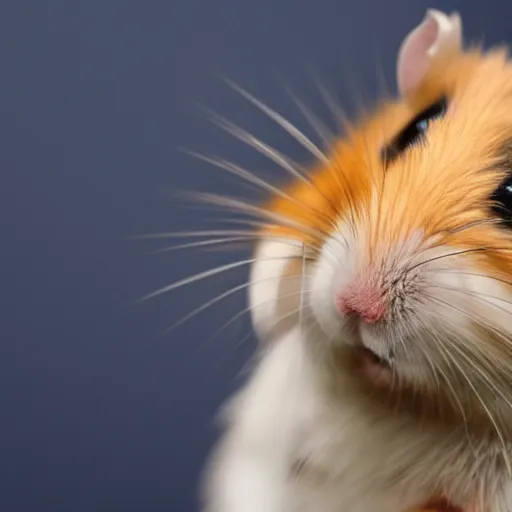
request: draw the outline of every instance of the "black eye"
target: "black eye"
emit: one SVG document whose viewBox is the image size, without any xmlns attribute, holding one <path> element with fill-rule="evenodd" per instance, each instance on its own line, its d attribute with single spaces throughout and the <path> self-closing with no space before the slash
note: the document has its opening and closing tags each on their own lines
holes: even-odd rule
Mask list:
<svg viewBox="0 0 512 512">
<path fill-rule="evenodd" d="M 422 139 L 427 131 L 431 121 L 444 116 L 447 108 L 447 98 L 443 97 L 420 113 L 391 141 L 389 145 L 382 149 L 381 157 L 384 163 L 388 164 L 394 160 L 408 148 Z"/>
<path fill-rule="evenodd" d="M 496 215 L 498 215 L 508 227 L 512 227 L 512 176 L 508 176 L 495 191 L 491 197 L 492 205 L 492 209 Z"/>
</svg>

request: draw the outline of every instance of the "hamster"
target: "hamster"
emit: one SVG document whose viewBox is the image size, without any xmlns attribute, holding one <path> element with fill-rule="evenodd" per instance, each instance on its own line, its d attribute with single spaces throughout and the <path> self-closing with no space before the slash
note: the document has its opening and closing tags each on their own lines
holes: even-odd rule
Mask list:
<svg viewBox="0 0 512 512">
<path fill-rule="evenodd" d="M 460 15 L 429 10 L 424 20 L 404 39 L 397 60 L 398 99 L 384 102 L 370 115 L 347 127 L 346 133 L 325 152 L 303 140 L 319 161 L 307 174 L 297 174 L 290 186 L 275 191 L 266 204 L 254 206 L 257 244 L 250 274 L 249 297 L 253 326 L 262 344 L 257 362 L 245 386 L 232 398 L 225 411 L 225 429 L 204 471 L 203 512 L 409 512 L 423 510 L 478 512 L 512 512 L 512 67 L 505 48 L 488 51 L 464 46 Z"/>
</svg>

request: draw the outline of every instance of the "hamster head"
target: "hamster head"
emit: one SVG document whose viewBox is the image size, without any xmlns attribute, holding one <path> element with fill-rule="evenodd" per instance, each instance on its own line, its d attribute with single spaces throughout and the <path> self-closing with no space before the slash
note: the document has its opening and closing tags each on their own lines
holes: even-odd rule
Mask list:
<svg viewBox="0 0 512 512">
<path fill-rule="evenodd" d="M 264 229 L 265 240 L 258 244 L 251 277 L 250 298 L 254 326 L 262 338 L 274 338 L 278 329 L 287 329 L 300 319 L 306 342 L 340 358 L 340 370 L 354 377 L 354 382 L 412 407 L 434 405 L 455 417 L 503 433 L 511 425 L 512 369 L 512 68 L 503 49 L 488 52 L 463 48 L 460 17 L 429 10 L 424 21 L 402 42 L 397 65 L 399 100 L 383 103 L 373 114 L 348 128 L 346 136 L 334 143 L 308 177 L 293 184 L 266 206 L 275 220 Z"/>
</svg>

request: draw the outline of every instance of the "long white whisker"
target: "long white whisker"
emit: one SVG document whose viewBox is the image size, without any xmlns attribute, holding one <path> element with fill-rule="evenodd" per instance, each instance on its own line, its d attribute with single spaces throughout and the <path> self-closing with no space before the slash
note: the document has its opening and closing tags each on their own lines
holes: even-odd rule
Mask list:
<svg viewBox="0 0 512 512">
<path fill-rule="evenodd" d="M 451 382 L 450 378 L 440 365 L 437 369 L 443 378 L 448 387 L 451 394 L 462 416 L 466 435 L 471 447 L 472 443 L 469 431 L 468 420 L 462 404 Z M 433 345 L 437 351 L 446 363 L 453 373 L 453 367 L 446 355 L 442 342 L 434 331 L 424 322 L 420 320 L 421 325 L 426 329 L 435 341 Z"/>
<path fill-rule="evenodd" d="M 237 230 L 227 229 L 225 230 L 213 230 L 199 231 L 162 233 L 143 235 L 134 238 L 162 238 L 187 237 L 215 235 L 221 236 L 254 234 L 256 238 L 263 241 L 268 240 L 273 240 L 301 248 L 304 242 L 295 236 L 288 236 L 276 233 L 267 232 L 263 231 L 258 233 L 250 230 Z M 323 245 L 322 242 L 327 236 L 319 231 L 311 228 L 309 232 L 314 233 L 313 237 L 320 242 L 318 245 L 323 247 L 327 252 L 330 262 L 337 262 L 337 256 L 329 245 Z M 264 229 L 270 226 L 266 223 L 245 219 L 231 219 L 224 219 L 224 222 L 239 225 L 246 225 Z M 308 256 L 307 259 L 312 259 L 313 256 L 319 254 L 321 249 L 310 244 L 306 246 Z M 335 240 L 340 244 L 346 248 L 347 244 L 345 235 L 338 230 L 335 231 L 341 236 L 343 241 Z"/>
<path fill-rule="evenodd" d="M 194 152 L 186 151 L 191 155 L 201 160 L 211 164 L 247 181 L 254 184 L 264 190 L 272 193 L 302 207 L 312 211 L 322 218 L 326 218 L 325 214 L 313 208 L 309 205 L 299 200 L 285 192 L 279 188 L 274 186 L 238 165 L 224 159 L 216 157 L 209 157 Z"/>
<path fill-rule="evenodd" d="M 458 287 L 452 287 L 440 285 L 429 285 L 429 288 L 437 288 L 456 292 L 465 294 L 472 297 L 481 298 L 484 302 L 489 304 L 494 305 L 501 309 L 507 313 L 512 314 L 512 311 L 502 308 L 496 305 L 489 301 L 483 300 L 486 298 L 497 300 L 506 304 L 512 305 L 512 302 L 506 299 L 492 295 L 486 294 L 479 292 L 475 292 L 470 290 L 466 290 Z"/>
<path fill-rule="evenodd" d="M 510 280 L 503 279 L 493 276 L 478 273 L 474 272 L 459 271 L 455 271 L 449 268 L 443 269 L 435 268 L 437 269 L 427 269 L 427 271 L 434 272 L 444 272 L 449 274 L 473 276 L 483 278 L 490 279 L 507 285 L 512 286 L 512 281 Z"/>
<path fill-rule="evenodd" d="M 299 325 L 302 331 L 303 321 L 304 297 L 304 289 L 305 275 L 306 267 L 305 250 L 305 246 L 303 243 L 302 250 L 301 273 L 300 299 L 299 312 Z"/>
<path fill-rule="evenodd" d="M 228 229 L 224 230 L 211 230 L 180 232 L 166 232 L 140 235 L 131 237 L 135 239 L 159 239 L 188 238 L 207 237 L 211 236 L 220 237 L 245 238 L 249 239 L 253 238 L 259 240 L 272 240 L 291 245 L 298 248 L 302 246 L 302 242 L 295 237 L 278 234 L 274 234 L 266 232 L 260 232 L 253 230 L 243 230 Z M 258 227 L 269 226 L 262 223 L 247 223 Z M 309 246 L 309 250 L 314 253 L 319 252 L 317 248 Z"/>
<path fill-rule="evenodd" d="M 330 162 L 328 158 L 315 144 L 291 123 L 282 116 L 241 87 L 229 79 L 225 78 L 225 80 L 230 86 L 278 124 L 306 149 L 321 162 L 328 166 Z"/>
<path fill-rule="evenodd" d="M 218 126 L 239 140 L 252 147 L 274 162 L 291 175 L 311 186 L 314 186 L 306 172 L 301 165 L 294 161 L 277 150 L 259 139 L 249 132 L 218 114 L 210 110 L 205 108 L 211 117 L 213 122 Z M 304 172 L 298 172 L 300 168 Z"/>
<path fill-rule="evenodd" d="M 477 319 L 479 324 L 483 326 L 487 329 L 492 332 L 506 343 L 505 347 L 510 350 L 511 346 L 511 340 L 489 323 L 487 323 L 485 319 L 479 315 L 471 314 L 467 311 L 466 311 L 447 302 L 431 295 L 425 294 L 429 298 L 449 308 L 453 309 L 473 320 Z M 494 362 L 499 366 L 504 363 L 498 359 L 494 358 Z"/>
<path fill-rule="evenodd" d="M 328 245 L 324 245 L 323 242 L 327 237 L 328 235 L 317 229 L 312 228 L 302 234 L 313 236 L 312 237 L 317 241 L 318 245 L 327 250 L 328 254 L 332 257 L 334 262 L 337 262 L 337 255 L 333 252 L 333 248 Z M 225 222 L 240 225 L 248 225 L 263 228 L 268 228 L 269 225 L 261 222 L 243 219 L 235 219 L 224 219 Z M 335 239 L 336 243 L 347 249 L 347 240 L 345 235 L 337 228 L 333 231 L 341 236 L 342 240 Z M 308 252 L 310 251 L 315 254 L 320 253 L 320 248 L 309 244 L 307 247 Z M 300 247 L 303 242 L 296 237 L 291 236 L 289 237 L 284 237 L 296 242 L 295 246 Z M 278 240 L 281 235 L 275 235 L 269 234 L 269 237 L 277 236 Z M 292 228 L 295 229 L 300 230 L 300 228 Z"/>
<path fill-rule="evenodd" d="M 438 370 L 441 374 L 450 391 L 461 414 L 463 419 L 466 435 L 470 444 L 471 444 L 471 440 L 469 432 L 468 421 L 462 403 L 459 398 L 453 386 L 449 377 L 443 369 L 439 365 Z M 448 366 L 452 369 L 452 366 L 450 362 L 445 353 L 445 350 L 440 339 L 430 330 L 431 333 L 436 341 L 436 347 L 440 355 L 444 360 Z"/>
<path fill-rule="evenodd" d="M 297 222 L 290 218 L 291 217 L 284 216 L 284 223 L 279 223 L 272 212 L 268 214 L 273 217 L 274 222 L 277 224 L 272 226 L 280 225 L 283 227 L 291 228 L 305 235 L 315 236 L 318 241 L 323 241 L 327 235 L 326 233 L 318 229 Z M 230 224 L 252 226 L 264 230 L 270 227 L 268 222 L 260 221 L 254 219 L 236 218 L 230 217 L 232 218 L 222 218 L 219 220 L 229 225 Z M 289 238 L 295 240 L 298 238 L 290 236 L 284 238 Z M 290 219 L 291 221 L 288 225 L 286 219 Z M 222 196 L 220 196 L 220 200 L 222 200 Z M 277 236 L 283 236 L 282 234 Z"/>
<path fill-rule="evenodd" d="M 197 230 L 199 231 L 177 232 L 170 232 L 152 233 L 141 235 L 135 235 L 129 238 L 138 239 L 156 239 L 179 238 L 187 238 L 209 236 L 236 236 L 255 235 L 254 231 L 250 230 Z"/>
<path fill-rule="evenodd" d="M 288 200 L 296 202 L 297 200 L 293 198 L 277 187 L 276 187 L 249 171 L 234 163 L 219 157 L 210 157 L 196 153 L 188 150 L 187 153 L 205 162 L 209 163 L 226 171 L 234 175 L 242 178 L 258 186 L 262 189 L 280 196 Z M 303 207 L 309 207 L 303 203 L 300 203 Z"/>
<path fill-rule="evenodd" d="M 215 239 L 205 240 L 170 246 L 150 252 L 153 254 L 165 253 L 180 250 L 192 248 L 196 248 L 208 246 L 212 246 L 226 244 L 239 241 L 252 241 L 260 238 L 254 235 L 252 236 L 242 236 L 221 238 Z"/>
<path fill-rule="evenodd" d="M 251 264 L 261 260 L 268 261 L 270 260 L 297 259 L 293 256 L 286 256 L 282 257 L 260 258 L 252 258 L 220 266 L 188 277 L 161 288 L 137 300 L 136 304 L 156 297 L 181 287 L 224 272 Z"/>
<path fill-rule="evenodd" d="M 330 131 L 318 118 L 298 97 L 288 86 L 285 86 L 285 90 L 292 99 L 306 119 L 310 124 L 323 141 L 326 146 L 330 147 L 334 139 L 334 135 Z"/>
<path fill-rule="evenodd" d="M 287 318 L 295 314 L 297 314 L 298 310 L 298 308 L 294 308 L 294 309 L 287 313 L 283 315 L 282 315 L 273 322 L 270 328 L 271 329 L 275 328 L 278 324 Z M 251 337 L 253 333 L 252 328 L 251 331 L 239 342 L 238 342 L 236 346 L 238 347 L 240 346 Z M 313 321 L 312 326 L 314 326 L 314 322 Z"/>
<path fill-rule="evenodd" d="M 511 471 L 510 462 L 506 454 L 506 445 L 504 437 L 493 415 L 483 399 L 471 381 L 471 380 L 464 370 L 447 349 L 446 354 L 457 368 L 461 375 L 465 380 L 477 399 L 480 403 L 493 425 L 503 448 L 502 454 L 509 474 L 512 474 Z M 466 356 L 463 351 L 459 350 L 455 345 L 451 346 L 456 349 L 460 356 L 464 358 L 468 362 L 472 363 Z M 473 367 L 478 371 L 480 370 L 473 363 Z"/>
<path fill-rule="evenodd" d="M 347 115 L 336 101 L 328 90 L 323 83 L 319 80 L 317 76 L 313 75 L 313 77 L 315 84 L 323 98 L 324 101 L 331 113 L 335 121 L 338 130 L 341 130 L 342 125 L 346 129 L 350 126 Z"/>
<path fill-rule="evenodd" d="M 484 246 L 480 247 L 474 247 L 469 249 L 465 249 L 457 250 L 447 254 L 442 254 L 420 262 L 413 265 L 407 268 L 406 270 L 408 273 L 417 268 L 426 264 L 439 260 L 455 256 L 460 255 L 471 253 L 481 252 L 488 251 L 503 251 L 505 252 L 512 251 L 512 248 L 508 247 L 487 247 Z"/>
<path fill-rule="evenodd" d="M 234 287 L 206 302 L 199 307 L 192 311 L 168 328 L 166 332 L 173 330 L 198 314 L 219 302 L 220 301 L 236 293 L 236 292 L 244 290 L 256 284 L 276 279 L 296 278 L 300 275 L 296 274 L 295 275 L 275 276 L 267 277 L 256 281 L 252 281 L 241 284 Z M 280 295 L 280 298 L 288 296 L 286 295 Z"/>
<path fill-rule="evenodd" d="M 485 382 L 491 391 L 499 395 L 512 411 L 512 404 L 497 385 L 491 381 L 487 374 L 468 357 L 465 352 L 467 348 L 467 343 L 465 346 L 465 351 L 458 347 L 456 343 L 452 343 L 450 346 L 456 350 L 472 367 L 480 376 Z M 490 372 L 494 372 L 495 367 L 492 366 L 492 361 L 496 362 L 495 358 L 489 359 L 488 355 L 479 350 L 478 356 L 480 364 L 485 366 Z M 428 296 L 433 300 L 457 310 L 471 318 L 470 314 L 452 305 L 433 296 Z"/>
<path fill-rule="evenodd" d="M 463 373 L 465 379 L 473 390 L 477 398 L 487 413 L 499 437 L 503 447 L 502 455 L 508 471 L 509 475 L 512 475 L 512 469 L 509 458 L 507 455 L 507 447 L 502 433 L 490 410 L 485 403 L 465 373 Z M 500 389 L 495 385 L 492 382 L 486 374 L 475 364 L 466 355 L 463 350 L 459 349 L 455 343 L 451 347 L 456 350 L 458 354 L 466 360 L 487 384 L 491 390 L 497 393 L 505 402 L 509 408 L 512 408 L 511 404 Z"/>
<path fill-rule="evenodd" d="M 249 204 L 241 200 L 215 194 L 203 193 L 197 193 L 193 195 L 205 202 L 237 211 L 263 219 L 276 222 L 284 226 L 299 230 L 304 233 L 316 237 L 318 236 L 317 230 L 312 229 L 290 217 L 273 212 L 260 207 Z M 324 238 L 328 233 L 323 233 Z"/>
<path fill-rule="evenodd" d="M 254 309 L 258 308 L 267 304 L 276 299 L 272 298 L 260 302 L 252 306 L 245 308 L 229 319 L 213 336 L 214 338 L 218 336 L 226 329 L 242 316 L 250 312 Z M 298 306 L 297 308 L 293 308 L 293 310 L 285 315 L 280 317 L 274 324 L 274 326 L 278 324 L 281 320 L 287 318 L 300 311 Z M 288 298 L 300 295 L 301 291 L 295 291 L 284 294 L 280 294 L 278 300 L 282 298 Z M 305 290 L 303 291 L 309 293 L 313 290 Z M 298 277 L 298 275 L 290 276 L 291 277 Z"/>
</svg>

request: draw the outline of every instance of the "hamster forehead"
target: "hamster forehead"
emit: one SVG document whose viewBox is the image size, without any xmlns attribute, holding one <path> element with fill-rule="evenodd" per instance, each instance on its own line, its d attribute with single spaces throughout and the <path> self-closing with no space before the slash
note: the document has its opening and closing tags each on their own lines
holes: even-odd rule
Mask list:
<svg viewBox="0 0 512 512">
<path fill-rule="evenodd" d="M 312 175 L 313 187 L 300 183 L 290 187 L 290 194 L 297 199 L 296 204 L 281 198 L 274 200 L 270 205 L 273 210 L 293 218 L 323 233 L 327 233 L 350 217 L 363 223 L 368 237 L 390 245 L 420 230 L 427 237 L 490 219 L 489 199 L 504 177 L 511 172 L 512 150 L 512 66 L 503 50 L 485 54 L 475 50 L 459 54 L 434 66 L 414 96 L 392 103 L 384 103 L 375 113 L 349 129 L 347 136 L 332 146 L 328 165 L 320 165 Z M 382 150 L 416 115 L 441 97 L 447 97 L 448 109 L 447 114 L 431 123 L 424 141 L 410 147 L 386 168 L 382 159 Z M 447 241 L 451 246 L 469 248 L 475 245 L 501 245 L 512 242 L 508 230 L 496 226 L 483 225 L 453 235 Z M 512 254 L 494 252 L 474 255 L 493 271 L 512 273 Z M 318 240 L 305 240 L 309 244 L 318 245 Z M 298 204 L 309 204 L 309 209 L 299 208 Z M 303 240 L 308 236 L 301 232 L 298 236 Z M 289 232 L 289 227 L 276 229 Z"/>
</svg>

